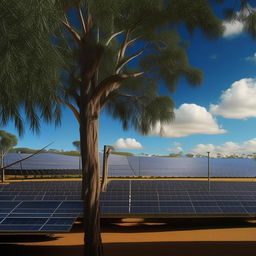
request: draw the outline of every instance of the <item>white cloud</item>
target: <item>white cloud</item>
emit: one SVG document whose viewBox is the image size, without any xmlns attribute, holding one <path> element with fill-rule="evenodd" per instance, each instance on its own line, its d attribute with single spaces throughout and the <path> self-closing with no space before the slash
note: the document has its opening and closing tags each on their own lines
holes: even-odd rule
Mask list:
<svg viewBox="0 0 256 256">
<path fill-rule="evenodd" d="M 225 21 L 223 22 L 224 30 L 223 36 L 227 38 L 231 38 L 237 36 L 242 33 L 245 29 L 244 23 L 238 20 L 231 20 L 229 21 Z M 246 7 L 245 9 L 239 12 L 236 12 L 236 15 L 238 18 L 242 16 L 247 17 L 250 13 L 250 12 Z M 249 7 L 253 10 L 255 10 L 255 8 Z"/>
<path fill-rule="evenodd" d="M 183 137 L 194 134 L 219 134 L 227 132 L 219 126 L 216 121 L 210 113 L 203 107 L 199 106 L 195 104 L 182 104 L 178 109 L 174 110 L 175 114 L 175 120 L 167 124 L 160 124 L 160 121 L 153 127 L 148 135 L 156 136 L 169 137 Z"/>
<path fill-rule="evenodd" d="M 255 53 L 251 56 L 249 56 L 245 58 L 245 60 L 253 62 L 256 62 L 256 53 Z"/>
<path fill-rule="evenodd" d="M 183 149 L 181 143 L 177 142 L 173 142 L 172 145 L 174 147 L 170 148 L 167 148 L 166 150 L 173 153 L 178 153 L 183 152 Z"/>
<path fill-rule="evenodd" d="M 256 138 L 252 139 L 248 140 L 241 143 L 230 142 L 226 142 L 221 145 L 217 146 L 212 144 L 200 144 L 196 145 L 196 147 L 191 150 L 192 153 L 197 154 L 206 154 L 206 152 L 210 152 L 210 156 L 216 157 L 219 152 L 222 156 L 227 156 L 235 154 L 236 155 L 248 154 L 252 154 L 256 152 Z"/>
<path fill-rule="evenodd" d="M 223 36 L 226 37 L 233 37 L 238 35 L 242 33 L 244 28 L 244 26 L 242 22 L 238 21 L 224 21 L 223 24 L 225 30 L 224 31 Z"/>
<path fill-rule="evenodd" d="M 256 117 L 256 79 L 250 78 L 245 78 L 240 80 L 233 83 L 230 88 L 223 92 L 220 98 L 220 102 L 218 105 L 210 104 L 210 112 L 214 115 L 218 115 L 222 116 L 226 118 L 241 119 L 245 119 L 251 117 Z"/>
<path fill-rule="evenodd" d="M 119 138 L 114 144 L 113 146 L 116 148 L 121 149 L 141 149 L 143 148 L 141 144 L 142 143 L 140 143 L 133 138 L 129 138 L 123 139 L 125 138 Z"/>
</svg>

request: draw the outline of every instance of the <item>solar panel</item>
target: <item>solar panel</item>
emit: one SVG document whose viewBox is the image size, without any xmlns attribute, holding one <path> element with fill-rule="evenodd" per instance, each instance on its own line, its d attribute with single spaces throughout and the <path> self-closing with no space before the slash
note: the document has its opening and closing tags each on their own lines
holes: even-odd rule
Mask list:
<svg viewBox="0 0 256 256">
<path fill-rule="evenodd" d="M 115 180 L 110 182 L 109 186 L 107 191 L 101 194 L 100 202 L 101 212 L 103 217 L 127 217 L 131 216 L 146 217 L 181 217 L 185 216 L 194 217 L 214 217 L 218 216 L 227 217 L 252 217 L 256 216 L 256 182 L 212 182 L 210 192 L 206 181 L 171 180 Z M 76 218 L 82 215 L 83 211 L 83 203 L 80 199 L 81 181 L 50 181 L 48 182 L 17 182 L 2 186 L 0 184 L 0 222 L 1 232 L 44 232 L 65 232 L 71 228 Z"/>
</svg>

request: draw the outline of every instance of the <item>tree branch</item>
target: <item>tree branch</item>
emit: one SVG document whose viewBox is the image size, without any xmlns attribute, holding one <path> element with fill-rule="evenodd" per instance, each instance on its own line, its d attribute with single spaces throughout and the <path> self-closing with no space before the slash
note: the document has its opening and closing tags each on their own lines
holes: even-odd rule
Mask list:
<svg viewBox="0 0 256 256">
<path fill-rule="evenodd" d="M 85 23 L 82 11 L 79 5 L 78 4 L 77 9 L 79 15 L 80 21 L 82 25 L 84 36 L 86 33 L 87 32 Z"/>
<path fill-rule="evenodd" d="M 71 34 L 77 43 L 80 44 L 81 40 L 80 36 L 74 29 L 70 24 L 64 21 L 61 21 L 62 23 L 67 29 Z"/>
<path fill-rule="evenodd" d="M 134 78 L 140 76 L 144 74 L 144 72 L 137 72 L 139 73 L 127 74 L 116 74 L 108 77 L 99 83 L 99 84 L 90 98 L 90 101 L 99 100 L 103 94 L 107 94 L 106 96 L 112 91 L 118 87 L 120 83 L 126 79 L 130 78 Z"/>
<path fill-rule="evenodd" d="M 116 73 L 118 74 L 124 66 L 132 60 L 134 59 L 143 53 L 146 47 L 144 47 L 144 48 L 133 55 L 131 55 L 128 59 L 123 62 L 122 62 L 118 65 L 116 69 Z"/>
<path fill-rule="evenodd" d="M 124 57 L 126 49 L 127 49 L 128 45 L 127 43 L 129 42 L 128 39 L 130 34 L 130 30 L 128 29 L 126 33 L 124 41 L 118 53 L 117 63 Z"/>
<path fill-rule="evenodd" d="M 121 34 L 125 31 L 123 30 L 118 32 L 117 32 L 111 35 L 110 37 L 105 44 L 105 46 L 108 46 L 112 39 Z"/>
<path fill-rule="evenodd" d="M 109 99 L 114 96 L 115 97 L 123 97 L 133 100 L 134 102 L 138 102 L 137 101 L 144 98 L 145 99 L 150 98 L 146 96 L 135 96 L 128 94 L 116 92 L 111 92 L 113 93 L 108 94 L 108 96 L 107 96 L 102 99 L 101 98 L 100 107 L 101 108 L 106 104 Z"/>
<path fill-rule="evenodd" d="M 67 106 L 68 106 L 75 116 L 78 122 L 79 124 L 80 122 L 80 118 L 79 113 L 75 107 L 70 103 L 60 99 L 58 99 L 59 102 L 65 104 Z"/>
<path fill-rule="evenodd" d="M 131 39 L 131 40 L 127 42 L 127 46 L 128 46 L 140 38 L 142 37 L 139 37 L 141 36 L 137 37 L 133 39 Z"/>
</svg>

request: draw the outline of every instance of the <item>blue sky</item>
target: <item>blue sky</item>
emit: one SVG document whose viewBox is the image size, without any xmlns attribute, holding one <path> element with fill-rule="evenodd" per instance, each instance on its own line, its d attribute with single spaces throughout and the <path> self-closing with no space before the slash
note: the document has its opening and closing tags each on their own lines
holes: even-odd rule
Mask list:
<svg viewBox="0 0 256 256">
<path fill-rule="evenodd" d="M 186 32 L 182 32 L 184 38 L 190 40 L 188 54 L 191 65 L 200 68 L 204 73 L 204 81 L 201 87 L 190 88 L 185 80 L 180 80 L 175 93 L 170 94 L 176 104 L 176 119 L 173 124 L 163 127 L 163 138 L 159 133 L 159 127 L 153 127 L 150 136 L 143 136 L 132 129 L 123 132 L 120 122 L 113 120 L 103 112 L 100 119 L 100 131 L 99 148 L 102 149 L 104 144 L 118 146 L 120 151 L 127 151 L 135 153 L 166 154 L 180 152 L 204 153 L 208 151 L 229 154 L 233 153 L 246 154 L 256 152 L 256 54 L 256 42 L 247 35 L 241 32 L 241 24 L 237 23 L 225 23 L 226 29 L 224 36 L 216 41 L 210 41 L 204 38 L 199 31 L 195 32 L 193 38 L 189 38 Z M 70 110 L 63 108 L 62 125 L 56 128 L 52 125 L 41 123 L 41 132 L 39 136 L 27 130 L 24 136 L 20 138 L 17 146 L 21 147 L 40 148 L 54 141 L 50 148 L 73 150 L 72 141 L 79 139 L 78 125 Z M 18 135 L 11 122 L 4 130 Z"/>
</svg>

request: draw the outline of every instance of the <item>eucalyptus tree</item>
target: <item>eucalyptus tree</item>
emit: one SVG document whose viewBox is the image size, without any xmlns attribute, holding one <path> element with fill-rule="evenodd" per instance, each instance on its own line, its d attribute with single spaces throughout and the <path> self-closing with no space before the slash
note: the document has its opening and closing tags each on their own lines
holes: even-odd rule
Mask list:
<svg viewBox="0 0 256 256">
<path fill-rule="evenodd" d="M 9 80 L 14 80 L 15 96 L 20 100 L 26 99 L 25 109 L 33 127 L 37 127 L 38 109 L 46 116 L 48 121 L 53 114 L 58 117 L 58 101 L 70 108 L 80 125 L 80 135 L 82 163 L 82 196 L 85 201 L 84 207 L 85 227 L 85 254 L 92 256 L 103 255 L 100 232 L 100 216 L 99 205 L 100 181 L 98 151 L 98 131 L 99 115 L 103 110 L 115 119 L 119 119 L 125 129 L 133 127 L 143 134 L 147 134 L 156 122 L 164 123 L 172 120 L 174 116 L 173 111 L 174 105 L 169 95 L 159 95 L 159 86 L 163 87 L 165 91 L 174 92 L 179 79 L 183 77 L 193 86 L 202 83 L 202 72 L 196 68 L 190 66 L 186 53 L 186 43 L 179 37 L 177 25 L 182 24 L 192 33 L 198 27 L 208 38 L 214 39 L 221 35 L 222 31 L 221 22 L 213 13 L 207 0 L 84 0 L 48 0 L 44 1 L 34 0 L 32 5 L 30 0 L 18 1 L 3 0 L 6 6 L 10 1 L 18 11 L 13 15 L 11 6 L 6 12 L 12 16 L 12 23 L 19 27 L 9 28 L 11 41 L 15 35 L 17 41 L 12 42 L 20 52 L 19 58 L 25 52 L 26 58 L 14 69 L 21 72 L 22 83 L 19 85 L 18 73 Z M 18 107 L 11 112 L 6 114 L 2 120 L 5 124 L 9 117 L 17 117 Z M 46 99 L 41 97 L 48 89 L 52 105 L 46 106 Z M 1 67 L 8 63 L 6 70 L 13 66 L 7 54 L 6 60 L 1 62 Z M 0 106 L 9 111 L 10 107 L 5 99 L 1 99 Z M 18 31 L 25 26 L 29 28 L 28 33 L 17 35 Z M 52 83 L 60 73 L 62 84 L 59 88 L 56 81 Z M 1 91 L 8 91 L 7 82 L 1 84 Z M 31 79 L 25 80 L 31 69 L 35 73 Z M 45 74 L 43 81 L 37 81 L 37 75 Z M 48 56 L 48 50 L 54 57 L 44 60 L 45 55 Z M 29 44 L 31 35 L 35 41 L 35 45 Z M 24 50 L 19 44 L 20 39 L 24 41 Z M 26 5 L 36 9 L 25 11 Z M 21 14 L 26 14 L 22 20 L 16 18 Z M 33 50 L 31 55 L 27 51 L 31 46 Z M 64 69 L 58 74 L 60 65 Z M 37 111 L 33 109 L 34 99 Z M 8 98 L 12 99 L 11 93 L 7 94 Z M 33 22 L 29 23 L 31 14 Z M 10 101 L 14 106 L 16 101 Z M 4 25 L 1 30 L 5 32 Z M 46 45 L 40 44 L 42 40 Z M 42 86 L 37 87 L 37 82 Z M 41 61 L 40 66 L 37 61 Z"/>
<path fill-rule="evenodd" d="M 212 12 L 207 0 L 174 0 L 170 1 L 158 0 L 124 0 L 116 1 L 104 0 L 96 1 L 88 0 L 86 1 L 62 1 L 65 10 L 69 10 L 62 22 L 62 28 L 58 42 L 63 54 L 70 58 L 65 69 L 63 88 L 62 102 L 72 110 L 80 125 L 80 135 L 83 179 L 82 184 L 82 195 L 85 200 L 85 251 L 87 255 L 103 255 L 100 234 L 100 222 L 99 199 L 100 188 L 98 152 L 98 122 L 100 113 L 103 109 L 114 118 L 121 120 L 122 124 L 125 129 L 132 126 L 143 134 L 147 134 L 158 120 L 162 123 L 171 121 L 173 117 L 173 103 L 169 95 L 158 95 L 159 84 L 173 93 L 180 77 L 185 77 L 190 85 L 198 85 L 202 80 L 202 71 L 190 66 L 186 53 L 186 44 L 179 36 L 177 32 L 177 24 L 183 23 L 192 33 L 195 28 L 200 27 L 204 34 L 211 39 L 216 38 L 221 35 L 222 31 L 221 23 Z"/>
<path fill-rule="evenodd" d="M 6 155 L 10 149 L 17 145 L 18 140 L 16 136 L 10 133 L 3 131 L 5 130 L 0 130 L 0 163 L 1 177 L 1 181 L 3 182 L 5 181 L 4 164 L 4 159 Z"/>
<path fill-rule="evenodd" d="M 40 119 L 47 121 L 51 121 L 55 120 L 57 125 L 60 120 L 60 110 L 59 105 L 56 100 L 56 91 L 60 84 L 60 71 L 63 65 L 63 58 L 49 40 L 53 32 L 59 25 L 59 21 L 60 17 L 56 7 L 55 1 L 49 0 L 42 1 L 36 0 L 32 2 L 28 0 L 21 1 L 9 0 L 0 0 L 0 32 L 1 36 L 0 41 L 0 126 L 6 125 L 10 119 L 15 121 L 13 122 L 21 135 L 24 130 L 24 113 L 27 118 L 26 122 L 32 130 L 39 132 L 40 124 Z"/>
</svg>

